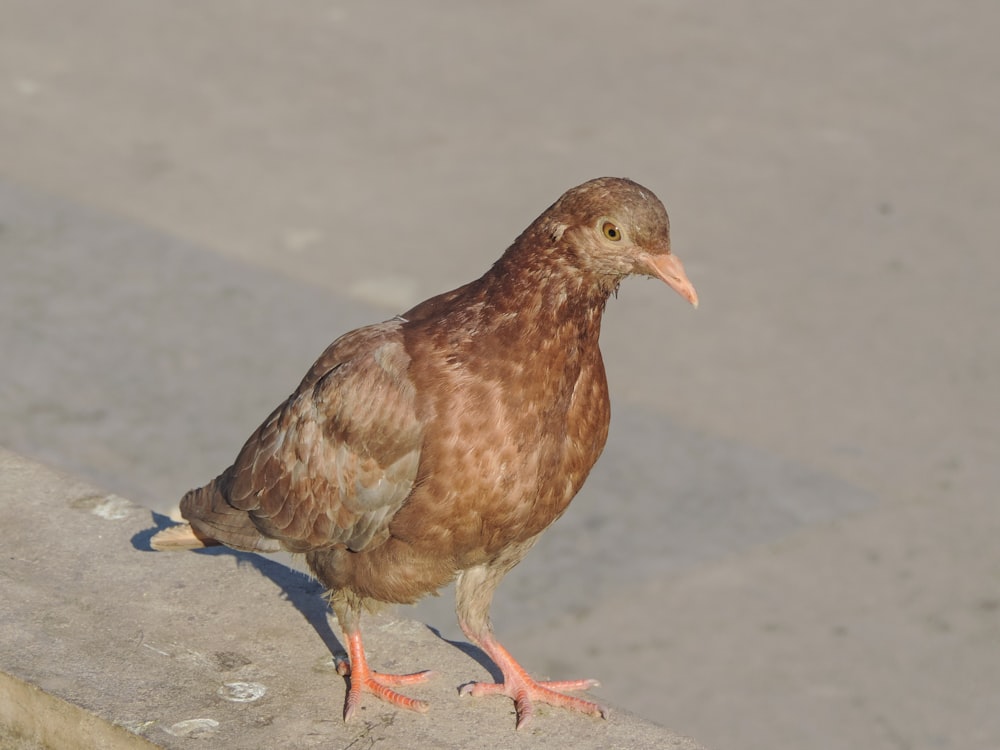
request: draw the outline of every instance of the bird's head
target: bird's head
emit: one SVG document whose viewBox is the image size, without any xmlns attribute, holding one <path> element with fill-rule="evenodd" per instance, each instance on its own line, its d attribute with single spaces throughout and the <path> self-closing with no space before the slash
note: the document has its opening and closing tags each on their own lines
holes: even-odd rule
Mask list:
<svg viewBox="0 0 1000 750">
<path fill-rule="evenodd" d="M 653 192 L 628 179 L 604 177 L 592 180 L 566 191 L 531 227 L 544 236 L 553 253 L 568 260 L 585 274 L 598 279 L 609 289 L 616 289 L 622 279 L 630 275 L 642 275 L 659 278 L 694 306 L 698 306 L 698 296 L 679 259 L 671 251 L 668 215 L 662 203 Z"/>
</svg>

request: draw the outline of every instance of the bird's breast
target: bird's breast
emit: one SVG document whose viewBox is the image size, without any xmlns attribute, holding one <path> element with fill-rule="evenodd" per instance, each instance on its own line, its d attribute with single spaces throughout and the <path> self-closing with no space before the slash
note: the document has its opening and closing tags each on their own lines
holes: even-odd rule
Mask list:
<svg viewBox="0 0 1000 750">
<path fill-rule="evenodd" d="M 464 359 L 454 355 L 438 367 L 414 371 L 418 393 L 433 394 L 422 406 L 426 430 L 416 486 L 408 502 L 395 516 L 390 530 L 393 535 L 438 552 L 449 551 L 458 569 L 487 560 L 509 544 L 533 538 L 563 513 L 602 451 L 607 435 L 609 416 L 607 387 L 599 349 L 585 357 L 580 350 L 554 351 L 540 347 L 513 357 L 508 349 Z"/>
</svg>

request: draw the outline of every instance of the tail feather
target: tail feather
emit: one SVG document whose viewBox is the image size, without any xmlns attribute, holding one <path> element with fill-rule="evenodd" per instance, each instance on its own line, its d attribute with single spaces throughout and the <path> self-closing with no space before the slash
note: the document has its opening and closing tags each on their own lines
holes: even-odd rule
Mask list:
<svg viewBox="0 0 1000 750">
<path fill-rule="evenodd" d="M 166 529 L 156 534 L 150 542 L 154 549 L 191 549 L 220 544 L 240 550 L 255 552 L 275 552 L 281 548 L 277 540 L 263 535 L 255 525 L 247 512 L 233 507 L 227 502 L 226 491 L 229 481 L 228 471 L 207 485 L 186 493 L 180 502 L 180 512 L 187 523 Z"/>
</svg>

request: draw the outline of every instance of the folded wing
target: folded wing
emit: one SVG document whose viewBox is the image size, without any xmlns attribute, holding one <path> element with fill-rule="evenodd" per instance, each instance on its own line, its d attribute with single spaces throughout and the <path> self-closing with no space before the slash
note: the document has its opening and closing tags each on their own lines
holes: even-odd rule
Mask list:
<svg viewBox="0 0 1000 750">
<path fill-rule="evenodd" d="M 400 335 L 400 320 L 355 330 L 330 345 L 297 389 L 250 437 L 231 468 L 215 482 L 229 512 L 244 513 L 266 544 L 274 540 L 290 551 L 303 552 L 342 544 L 356 552 L 382 543 L 388 536 L 388 523 L 410 494 L 417 475 L 423 431 L 416 414 L 415 393 L 408 374 L 409 360 Z M 199 529 L 193 515 L 206 514 L 182 501 L 182 513 Z M 210 532 L 220 542 L 231 543 L 216 533 Z"/>
</svg>

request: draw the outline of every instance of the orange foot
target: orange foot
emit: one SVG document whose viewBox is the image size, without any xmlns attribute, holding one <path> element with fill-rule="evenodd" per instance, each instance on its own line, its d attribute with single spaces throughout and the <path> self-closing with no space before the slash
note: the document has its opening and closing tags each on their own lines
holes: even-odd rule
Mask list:
<svg viewBox="0 0 1000 750">
<path fill-rule="evenodd" d="M 370 693 L 398 707 L 420 712 L 426 712 L 430 706 L 427 702 L 410 698 L 394 691 L 390 686 L 410 685 L 425 681 L 433 672 L 427 671 L 401 675 L 387 674 L 375 672 L 369 668 L 362 643 L 360 631 L 347 634 L 350 664 L 339 661 L 336 670 L 341 674 L 349 677 L 350 684 L 345 704 L 344 721 L 349 721 L 361 705 L 363 693 Z"/>
<path fill-rule="evenodd" d="M 600 684 L 595 680 L 589 679 L 565 681 L 537 681 L 530 677 L 524 669 L 496 640 L 491 637 L 481 643 L 483 649 L 502 671 L 504 679 L 503 683 L 470 683 L 460 687 L 460 694 L 476 696 L 502 694 L 514 700 L 517 717 L 516 728 L 521 729 L 533 719 L 535 701 L 565 708 L 594 716 L 608 717 L 609 711 L 605 706 L 566 694 L 562 691 L 584 690 Z"/>
</svg>

